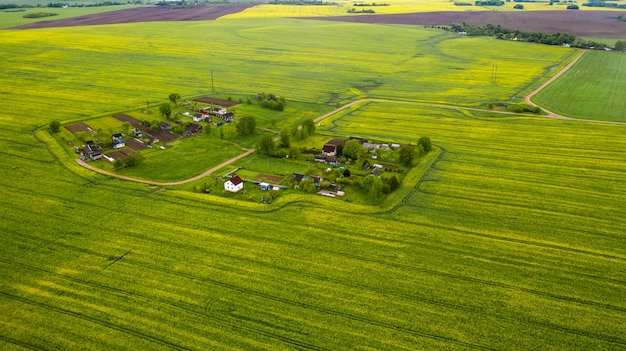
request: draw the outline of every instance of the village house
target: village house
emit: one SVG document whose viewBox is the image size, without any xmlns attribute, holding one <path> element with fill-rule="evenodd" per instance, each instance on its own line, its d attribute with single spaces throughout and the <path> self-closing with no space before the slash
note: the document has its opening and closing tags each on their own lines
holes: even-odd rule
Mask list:
<svg viewBox="0 0 626 351">
<path fill-rule="evenodd" d="M 203 129 L 204 127 L 200 125 L 194 123 L 190 123 L 187 127 L 185 131 L 181 134 L 184 137 L 186 137 L 200 133 Z"/>
<path fill-rule="evenodd" d="M 101 148 L 97 145 L 96 146 L 93 140 L 90 140 L 86 142 L 83 153 L 92 160 L 97 160 L 101 158 L 102 158 Z"/>
<path fill-rule="evenodd" d="M 229 180 L 224 183 L 224 188 L 226 191 L 233 192 L 237 192 L 243 189 L 244 183 L 242 179 L 238 176 L 236 175 L 232 177 Z"/>
<path fill-rule="evenodd" d="M 172 127 L 170 123 L 163 121 L 159 123 L 159 126 L 161 130 L 168 131 L 172 129 Z"/>
<path fill-rule="evenodd" d="M 125 144 L 123 140 L 124 135 L 121 133 L 116 133 L 112 135 L 112 145 L 113 149 L 117 149 L 125 147 Z"/>
<path fill-rule="evenodd" d="M 192 118 L 194 122 L 199 122 L 204 120 L 205 117 L 206 116 L 200 113 L 195 113 Z"/>
<path fill-rule="evenodd" d="M 337 154 L 337 147 L 336 145 L 326 144 L 323 147 L 322 151 L 322 155 L 325 156 L 336 156 Z"/>
</svg>

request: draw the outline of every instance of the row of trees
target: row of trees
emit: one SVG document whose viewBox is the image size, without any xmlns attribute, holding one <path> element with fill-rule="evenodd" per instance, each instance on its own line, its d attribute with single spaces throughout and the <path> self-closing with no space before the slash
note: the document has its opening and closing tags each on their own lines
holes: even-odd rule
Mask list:
<svg viewBox="0 0 626 351">
<path fill-rule="evenodd" d="M 450 31 L 467 33 L 467 35 L 474 36 L 492 36 L 501 39 L 513 39 L 515 38 L 520 41 L 542 43 L 540 44 L 557 45 L 570 44 L 574 43 L 576 39 L 576 35 L 564 33 L 560 33 L 526 32 L 505 28 L 499 25 L 488 24 L 484 26 L 468 24 L 464 22 L 461 24 L 454 24 L 449 27 Z"/>
<path fill-rule="evenodd" d="M 491 36 L 500 39 L 506 39 L 537 43 L 549 45 L 562 45 L 567 44 L 571 46 L 583 48 L 607 48 L 607 44 L 578 38 L 574 34 L 562 33 L 526 32 L 505 28 L 499 25 L 488 24 L 484 26 L 468 24 L 464 22 L 461 24 L 453 24 L 445 29 L 458 33 L 465 33 L 470 36 Z M 618 43 L 616 43 L 616 51 L 621 49 L 617 49 Z"/>
</svg>

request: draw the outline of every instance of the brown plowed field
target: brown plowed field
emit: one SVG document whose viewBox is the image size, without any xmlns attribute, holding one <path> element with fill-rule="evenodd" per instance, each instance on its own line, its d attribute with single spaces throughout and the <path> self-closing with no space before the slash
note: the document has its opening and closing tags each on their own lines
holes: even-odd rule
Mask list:
<svg viewBox="0 0 626 351">
<path fill-rule="evenodd" d="M 492 24 L 515 30 L 530 32 L 565 33 L 574 34 L 578 36 L 594 38 L 607 38 L 622 39 L 626 38 L 626 22 L 617 21 L 617 17 L 621 15 L 626 16 L 626 11 L 607 11 L 564 10 L 560 11 L 526 11 L 514 12 L 508 11 L 445 12 L 420 13 L 404 14 L 376 15 L 343 16 L 333 17 L 308 17 L 302 19 L 310 19 L 380 24 L 433 25 L 446 25 L 465 22 L 469 24 L 480 25 Z"/>
<path fill-rule="evenodd" d="M 104 13 L 64 19 L 38 22 L 11 28 L 12 29 L 23 29 L 76 26 L 83 26 L 109 24 L 148 22 L 173 21 L 191 21 L 214 20 L 228 14 L 240 12 L 250 7 L 258 5 L 253 3 L 237 3 L 226 5 L 211 5 L 188 8 L 152 7 L 144 7 L 115 11 Z"/>
<path fill-rule="evenodd" d="M 134 139 L 135 138 L 131 138 L 124 141 L 126 146 L 136 151 L 147 149 L 148 147 L 147 145 Z"/>
<path fill-rule="evenodd" d="M 91 131 L 91 128 L 86 124 L 82 122 L 77 122 L 79 123 L 76 123 L 64 126 L 66 129 L 72 133 L 83 132 L 87 132 Z"/>
</svg>

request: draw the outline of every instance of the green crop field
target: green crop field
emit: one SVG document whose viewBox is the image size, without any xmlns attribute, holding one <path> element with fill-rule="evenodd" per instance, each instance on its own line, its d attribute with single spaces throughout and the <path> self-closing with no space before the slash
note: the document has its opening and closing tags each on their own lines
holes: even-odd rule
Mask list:
<svg viewBox="0 0 626 351">
<path fill-rule="evenodd" d="M 614 350 L 626 348 L 626 250 L 625 237 L 626 177 L 626 126 L 502 114 L 467 109 L 520 96 L 542 82 L 576 54 L 576 50 L 453 36 L 424 28 L 280 20 L 227 20 L 211 22 L 123 25 L 0 32 L 0 158 L 0 349 L 187 350 L 356 350 L 439 350 L 443 349 L 516 350 Z M 224 98 L 271 92 L 293 101 L 314 103 L 312 112 L 299 105 L 286 115 L 261 114 L 261 125 L 275 130 L 336 105 L 364 97 L 398 99 L 402 102 L 369 101 L 322 121 L 318 134 L 326 136 L 354 135 L 406 143 L 429 135 L 435 149 L 407 175 L 400 189 L 380 206 L 365 206 L 297 192 L 277 199 L 271 206 L 191 191 L 192 183 L 169 188 L 145 185 L 95 174 L 77 165 L 65 148 L 44 129 L 49 122 L 100 121 L 102 128 L 110 126 L 112 115 L 142 109 L 148 100 L 156 107 L 174 90 L 186 97 L 211 95 L 210 70 L 215 71 L 215 95 Z M 215 136 L 199 135 L 173 144 L 191 158 L 224 143 Z M 263 173 L 269 161 L 252 157 L 241 161 Z M 231 149 L 207 157 L 205 167 L 222 159 Z M 496 62 L 502 75 L 491 85 L 489 73 Z M 183 170 L 170 170 L 164 162 L 163 180 Z"/>
<path fill-rule="evenodd" d="M 15 12 L 16 9 L 0 10 L 0 28 L 8 28 L 31 23 L 43 21 L 47 21 L 88 15 L 92 14 L 108 12 L 127 9 L 137 7 L 137 5 L 117 5 L 115 6 L 89 7 L 52 8 L 26 8 L 22 11 Z M 24 15 L 40 12 L 55 13 L 55 16 L 39 18 L 23 18 Z M 46 4 L 51 3 L 50 1 L 44 2 L 39 2 L 39 0 L 34 0 L 38 3 Z M 21 2 L 12 1 L 9 3 L 20 5 Z"/>
<path fill-rule="evenodd" d="M 626 82 L 623 78 L 626 74 L 626 55 L 617 52 L 613 53 L 589 51 L 575 66 L 533 98 L 535 102 L 557 113 L 578 118 L 626 122 Z"/>
</svg>

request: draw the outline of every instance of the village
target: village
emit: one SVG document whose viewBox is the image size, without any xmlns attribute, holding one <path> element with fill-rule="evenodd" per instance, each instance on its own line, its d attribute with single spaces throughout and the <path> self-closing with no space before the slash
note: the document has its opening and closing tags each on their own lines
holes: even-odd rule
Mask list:
<svg viewBox="0 0 626 351">
<path fill-rule="evenodd" d="M 264 156 L 268 166 L 270 158 L 276 166 L 272 168 L 258 166 L 254 164 L 261 156 L 247 156 L 254 161 L 242 161 L 215 173 L 212 180 L 193 187 L 194 191 L 229 196 L 238 196 L 243 199 L 270 203 L 284 191 L 294 191 L 353 201 L 378 202 L 387 194 L 397 189 L 406 171 L 424 150 L 424 145 L 403 145 L 399 143 L 370 140 L 364 137 L 348 136 L 342 139 L 332 135 L 323 143 L 317 144 L 322 136 L 297 142 L 289 148 L 280 148 L 278 141 L 276 150 L 273 154 Z M 219 128 L 236 121 L 236 114 L 223 105 L 231 102 L 214 99 L 211 103 L 198 106 L 197 102 L 184 102 L 169 120 L 155 119 L 151 121 L 126 114 L 116 114 L 104 122 L 90 121 L 68 124 L 63 127 L 73 135 L 74 140 L 68 142 L 82 162 L 90 162 L 97 168 L 112 169 L 118 172 L 144 163 L 144 153 L 149 152 L 145 167 L 150 167 L 150 152 L 168 151 L 175 144 L 212 128 Z M 95 128 L 86 123 L 97 125 L 104 123 L 108 128 Z"/>
</svg>

